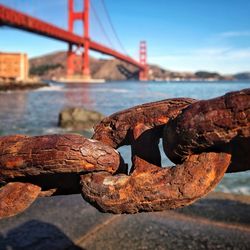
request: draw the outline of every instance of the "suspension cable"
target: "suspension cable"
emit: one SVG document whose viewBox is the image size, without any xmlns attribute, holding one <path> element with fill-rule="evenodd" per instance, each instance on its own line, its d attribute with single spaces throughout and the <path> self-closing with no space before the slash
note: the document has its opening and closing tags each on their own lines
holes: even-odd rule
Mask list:
<svg viewBox="0 0 250 250">
<path fill-rule="evenodd" d="M 116 39 L 119 45 L 124 53 L 124 54 L 128 55 L 128 54 L 119 37 L 114 27 L 113 23 L 109 14 L 109 12 L 107 8 L 104 0 L 101 0 L 101 2 L 103 6 L 105 12 L 109 23 Z"/>
<path fill-rule="evenodd" d="M 90 6 L 98 23 L 102 31 L 108 42 L 112 49 L 113 47 L 114 49 L 114 46 L 105 30 L 103 25 L 102 22 L 101 22 L 96 10 L 93 4 L 90 5 Z"/>
</svg>

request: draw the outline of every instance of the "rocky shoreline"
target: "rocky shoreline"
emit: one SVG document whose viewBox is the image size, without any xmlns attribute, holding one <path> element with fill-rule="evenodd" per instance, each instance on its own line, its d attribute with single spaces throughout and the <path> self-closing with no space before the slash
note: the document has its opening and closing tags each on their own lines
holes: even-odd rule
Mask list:
<svg viewBox="0 0 250 250">
<path fill-rule="evenodd" d="M 21 83 L 15 82 L 0 82 L 0 91 L 20 90 L 30 90 L 39 88 L 49 86 L 49 84 L 41 82 L 19 82 Z"/>
<path fill-rule="evenodd" d="M 99 212 L 94 208 L 81 199 L 81 195 L 75 195 L 56 197 L 38 199 L 30 208 L 20 215 L 0 221 L 0 249 L 39 249 L 198 249 L 249 249 L 250 243 L 250 196 L 219 193 L 211 193 L 206 197 L 187 207 L 175 210 L 149 213 L 141 213 L 133 215 L 120 215 L 104 214 Z"/>
</svg>

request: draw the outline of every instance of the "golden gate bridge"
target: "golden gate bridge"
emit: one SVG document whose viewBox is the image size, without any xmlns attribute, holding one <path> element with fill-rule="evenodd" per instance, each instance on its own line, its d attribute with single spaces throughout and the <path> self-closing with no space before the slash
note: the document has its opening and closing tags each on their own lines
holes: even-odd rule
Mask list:
<svg viewBox="0 0 250 250">
<path fill-rule="evenodd" d="M 86 79 L 90 78 L 89 55 L 89 50 L 100 52 L 106 55 L 112 56 L 120 60 L 135 66 L 139 69 L 139 80 L 144 81 L 148 79 L 147 54 L 147 49 L 145 40 L 140 42 L 139 61 L 136 60 L 131 57 L 112 48 L 106 46 L 91 39 L 89 31 L 90 0 L 83 0 L 83 11 L 74 11 L 74 0 L 68 0 L 68 30 L 63 29 L 54 25 L 8 7 L 4 5 L 0 4 L 0 25 L 8 26 L 44 36 L 68 43 L 67 64 L 67 77 L 70 78 L 75 72 L 75 66 L 74 61 L 76 54 L 79 49 L 84 48 L 81 52 L 82 68 L 82 77 Z M 74 33 L 74 21 L 81 21 L 83 25 L 83 36 Z M 113 25 L 112 28 L 114 30 Z M 115 34 L 117 38 L 116 32 Z"/>
</svg>

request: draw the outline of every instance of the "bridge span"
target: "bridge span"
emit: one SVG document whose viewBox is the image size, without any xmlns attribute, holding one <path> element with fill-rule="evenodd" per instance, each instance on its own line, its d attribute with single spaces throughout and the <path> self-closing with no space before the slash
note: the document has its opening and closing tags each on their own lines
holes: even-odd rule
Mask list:
<svg viewBox="0 0 250 250">
<path fill-rule="evenodd" d="M 68 43 L 69 47 L 67 59 L 67 72 L 68 78 L 74 74 L 74 62 L 75 51 L 72 50 L 74 45 L 77 49 L 83 46 L 84 50 L 82 53 L 82 71 L 83 77 L 87 78 L 90 76 L 89 65 L 89 49 L 111 56 L 135 66 L 140 70 L 140 80 L 147 80 L 146 50 L 145 46 L 145 42 L 142 42 L 140 48 L 140 62 L 127 55 L 121 53 L 115 50 L 90 39 L 89 34 L 89 12 L 90 0 L 84 0 L 84 10 L 81 12 L 74 12 L 74 0 L 68 0 L 68 11 L 69 17 L 68 22 L 69 30 L 65 30 L 52 24 L 15 10 L 0 4 L 0 25 L 10 26 L 15 28 L 44 36 Z M 83 36 L 78 35 L 73 33 L 73 23 L 77 20 L 82 20 L 84 29 Z"/>
</svg>

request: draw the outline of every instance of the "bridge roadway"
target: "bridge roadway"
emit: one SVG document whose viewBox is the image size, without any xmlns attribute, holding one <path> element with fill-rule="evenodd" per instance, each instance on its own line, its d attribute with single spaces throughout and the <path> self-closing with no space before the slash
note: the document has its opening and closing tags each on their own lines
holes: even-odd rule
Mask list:
<svg viewBox="0 0 250 250">
<path fill-rule="evenodd" d="M 38 19 L 23 13 L 12 9 L 0 4 L 0 25 L 10 26 L 18 29 L 27 31 L 33 33 L 48 37 L 71 44 L 84 47 L 84 39 L 80 36 L 72 33 L 68 31 L 46 22 L 42 21 Z M 143 65 L 138 62 L 132 58 L 117 51 L 107 47 L 99 43 L 90 40 L 90 49 L 94 51 L 100 52 L 104 54 L 109 55 L 135 66 L 140 69 L 144 69 Z"/>
</svg>

